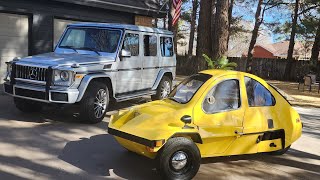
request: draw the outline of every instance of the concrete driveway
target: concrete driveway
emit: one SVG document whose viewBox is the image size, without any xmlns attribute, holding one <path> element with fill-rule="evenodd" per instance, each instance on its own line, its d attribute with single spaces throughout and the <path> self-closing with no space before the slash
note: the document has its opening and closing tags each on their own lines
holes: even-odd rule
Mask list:
<svg viewBox="0 0 320 180">
<path fill-rule="evenodd" d="M 153 161 L 126 151 L 116 143 L 113 137 L 107 134 L 108 116 L 101 123 L 94 125 L 82 124 L 76 120 L 70 110 L 65 114 L 60 110 L 49 108 L 42 113 L 34 114 L 22 114 L 14 107 L 11 97 L 0 95 L 0 179 L 159 179 Z M 282 179 L 286 178 L 295 179 L 320 179 L 320 109 L 297 108 L 302 115 L 305 127 L 303 136 L 294 144 L 287 154 L 282 156 L 256 155 L 249 155 L 241 156 L 204 159 L 200 169 L 195 179 Z M 112 110 L 115 110 L 147 101 L 144 98 L 124 103 L 117 104 Z"/>
</svg>

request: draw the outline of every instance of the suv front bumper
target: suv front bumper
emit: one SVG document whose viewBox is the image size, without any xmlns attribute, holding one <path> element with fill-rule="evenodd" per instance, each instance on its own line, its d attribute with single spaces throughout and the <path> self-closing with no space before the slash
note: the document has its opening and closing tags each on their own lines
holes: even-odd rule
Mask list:
<svg viewBox="0 0 320 180">
<path fill-rule="evenodd" d="M 79 93 L 78 89 L 52 89 L 48 90 L 47 91 L 45 87 L 29 86 L 23 85 L 24 86 L 18 85 L 14 85 L 7 83 L 4 84 L 4 92 L 12 96 L 37 101 L 49 103 L 63 103 L 72 104 L 76 102 L 79 95 Z"/>
</svg>

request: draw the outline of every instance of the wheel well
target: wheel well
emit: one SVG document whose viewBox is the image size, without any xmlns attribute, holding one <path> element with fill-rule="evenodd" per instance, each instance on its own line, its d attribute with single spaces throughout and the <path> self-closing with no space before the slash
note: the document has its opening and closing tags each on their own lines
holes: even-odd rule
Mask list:
<svg viewBox="0 0 320 180">
<path fill-rule="evenodd" d="M 91 80 L 88 86 L 90 86 L 92 82 L 100 82 L 106 84 L 109 91 L 109 97 L 112 98 L 113 98 L 113 91 L 111 79 L 107 77 L 98 77 L 100 78 L 95 78 Z"/>
<path fill-rule="evenodd" d="M 166 72 L 166 74 L 165 72 L 163 76 L 167 76 L 168 77 L 172 80 L 173 80 L 173 77 L 171 72 Z"/>
<path fill-rule="evenodd" d="M 202 140 L 201 136 L 197 133 L 177 133 L 172 136 L 171 137 L 171 138 L 180 137 L 184 137 L 192 140 L 193 142 L 201 144 L 203 143 Z"/>
</svg>

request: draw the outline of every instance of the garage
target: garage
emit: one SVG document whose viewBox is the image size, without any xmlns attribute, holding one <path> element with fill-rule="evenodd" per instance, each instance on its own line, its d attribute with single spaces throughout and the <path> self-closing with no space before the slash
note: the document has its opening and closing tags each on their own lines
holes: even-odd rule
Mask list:
<svg viewBox="0 0 320 180">
<path fill-rule="evenodd" d="M 22 15 L 10 14 L 4 13 L 0 13 L 0 80 L 2 84 L 3 80 L 3 79 L 6 72 L 6 67 L 5 62 L 12 60 L 15 57 L 23 57 L 28 55 L 28 20 L 28 16 Z"/>
<path fill-rule="evenodd" d="M 80 21 L 65 20 L 63 19 L 54 19 L 54 47 L 55 47 L 59 40 L 65 29 L 68 24 L 79 23 Z"/>
</svg>

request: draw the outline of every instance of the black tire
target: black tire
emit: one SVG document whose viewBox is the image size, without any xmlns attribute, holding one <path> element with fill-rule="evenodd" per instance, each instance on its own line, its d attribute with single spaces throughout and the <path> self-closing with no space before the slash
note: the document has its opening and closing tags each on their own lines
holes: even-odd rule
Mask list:
<svg viewBox="0 0 320 180">
<path fill-rule="evenodd" d="M 84 96 L 80 102 L 80 119 L 85 122 L 92 124 L 96 123 L 101 122 L 104 118 L 109 106 L 109 99 L 110 101 L 109 95 L 109 91 L 105 83 L 94 81 L 89 84 L 89 85 L 84 95 Z M 103 93 L 103 97 L 105 98 L 104 103 L 105 101 L 105 106 L 103 109 L 104 104 L 97 102 L 98 93 Z M 101 109 L 101 113 L 97 114 L 97 113 L 96 109 L 100 107 Z M 101 105 L 96 105 L 99 104 Z"/>
<path fill-rule="evenodd" d="M 181 180 L 188 180 L 193 178 L 197 173 L 199 169 L 201 160 L 201 156 L 198 148 L 193 141 L 186 138 L 180 137 L 176 137 L 178 138 L 173 138 L 168 140 L 168 141 L 161 150 L 157 158 L 158 164 L 158 169 L 163 179 L 167 179 L 174 180 L 178 179 Z M 181 157 L 177 155 L 183 154 L 183 157 L 187 157 L 186 163 L 184 167 L 180 167 L 180 169 L 176 169 L 172 161 L 176 154 L 176 157 Z M 179 161 L 177 162 L 183 163 L 183 161 Z"/>
<path fill-rule="evenodd" d="M 154 100 L 160 100 L 166 98 L 168 96 L 172 89 L 172 82 L 171 78 L 170 78 L 167 76 L 163 76 L 163 77 L 160 82 L 157 88 L 156 93 L 156 94 L 151 96 L 151 99 Z M 165 91 L 167 91 L 167 93 L 165 97 L 164 97 L 162 93 L 163 89 L 167 89 L 166 86 L 168 82 L 169 84 L 169 89 Z"/>
<path fill-rule="evenodd" d="M 16 108 L 25 113 L 41 112 L 40 111 L 42 110 L 42 106 L 40 102 L 33 101 L 31 100 L 25 99 L 14 97 L 14 103 L 16 107 Z"/>
<path fill-rule="evenodd" d="M 271 152 L 267 153 L 270 155 L 282 155 L 286 153 L 290 148 L 290 146 L 287 147 L 283 149 Z"/>
</svg>

